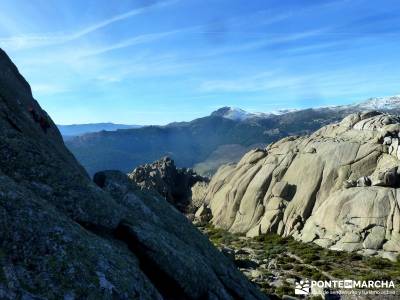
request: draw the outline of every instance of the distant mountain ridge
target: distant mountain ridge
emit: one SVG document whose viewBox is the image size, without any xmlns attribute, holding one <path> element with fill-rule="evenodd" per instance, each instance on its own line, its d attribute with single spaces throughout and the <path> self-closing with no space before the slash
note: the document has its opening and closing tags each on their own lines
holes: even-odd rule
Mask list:
<svg viewBox="0 0 400 300">
<path fill-rule="evenodd" d="M 342 109 L 371 110 L 387 111 L 390 110 L 400 110 L 400 95 L 395 95 L 393 96 L 368 98 L 368 99 L 363 101 L 352 104 L 347 105 L 329 106 L 324 106 L 316 108 L 308 108 L 313 110 L 325 109 L 344 110 Z M 218 109 L 210 114 L 213 116 L 218 116 L 234 120 L 244 121 L 253 118 L 267 118 L 276 115 L 280 115 L 306 110 L 308 109 L 281 109 L 269 112 L 249 112 L 243 109 L 239 108 L 226 106 Z"/>
<path fill-rule="evenodd" d="M 123 129 L 138 128 L 142 126 L 138 125 L 135 125 L 117 124 L 109 122 L 105 123 L 95 123 L 81 124 L 61 125 L 57 125 L 58 128 L 63 136 L 79 136 L 87 133 L 98 132 L 103 130 L 108 131 L 115 131 L 119 129 Z"/>
<path fill-rule="evenodd" d="M 102 169 L 116 169 L 127 172 L 139 165 L 152 162 L 164 156 L 169 156 L 174 159 L 178 167 L 195 167 L 196 171 L 202 175 L 212 175 L 220 165 L 230 162 L 237 162 L 251 147 L 261 147 L 287 136 L 308 134 L 328 124 L 338 122 L 350 113 L 374 109 L 395 114 L 400 114 L 400 96 L 371 98 L 359 103 L 348 105 L 313 108 L 298 110 L 283 110 L 272 113 L 252 113 L 241 109 L 226 107 L 214 111 L 211 115 L 188 122 L 177 122 L 162 126 L 147 126 L 139 128 L 85 134 L 67 141 L 66 144 L 91 175 Z M 230 149 L 235 152 L 227 154 L 230 160 L 224 159 L 223 150 Z"/>
</svg>

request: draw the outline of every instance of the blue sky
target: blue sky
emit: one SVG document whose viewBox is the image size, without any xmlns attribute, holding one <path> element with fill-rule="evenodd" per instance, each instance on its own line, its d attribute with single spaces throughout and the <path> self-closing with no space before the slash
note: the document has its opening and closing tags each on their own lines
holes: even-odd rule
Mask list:
<svg viewBox="0 0 400 300">
<path fill-rule="evenodd" d="M 174 121 L 189 120 L 206 115 L 220 106 L 235 106 L 251 111 L 271 111 L 284 108 L 299 108 L 350 103 L 371 97 L 400 94 L 400 2 L 396 0 L 371 1 L 367 0 L 297 1 L 241 0 L 123 0 L 119 1 L 87 0 L 53 1 L 45 0 L 12 0 L 0 2 L 0 45 L 10 56 L 30 83 L 35 97 L 58 124 L 99 122 L 108 121 L 131 124 L 164 124 Z"/>
</svg>

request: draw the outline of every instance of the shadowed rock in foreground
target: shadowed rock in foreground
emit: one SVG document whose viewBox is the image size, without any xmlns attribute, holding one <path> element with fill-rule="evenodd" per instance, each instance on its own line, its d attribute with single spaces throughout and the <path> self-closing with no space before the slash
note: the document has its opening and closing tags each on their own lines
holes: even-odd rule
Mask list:
<svg viewBox="0 0 400 300">
<path fill-rule="evenodd" d="M 137 190 L 125 175 L 117 172 L 105 172 L 102 188 L 92 183 L 83 169 L 65 148 L 57 128 L 49 117 L 32 97 L 30 87 L 4 52 L 0 50 L 0 299 L 262 299 L 266 298 L 219 252 L 178 212 L 163 199 Z"/>
<path fill-rule="evenodd" d="M 351 114 L 339 123 L 326 126 L 309 136 L 301 137 L 288 137 L 270 145 L 265 149 L 257 149 L 247 153 L 237 165 L 228 165 L 221 168 L 213 178 L 206 192 L 205 200 L 212 213 L 212 222 L 216 225 L 233 232 L 245 233 L 249 236 L 255 236 L 265 233 L 277 233 L 284 236 L 292 236 L 305 242 L 314 242 L 320 246 L 336 250 L 357 251 L 363 254 L 373 255 L 377 254 L 393 260 L 400 253 L 400 201 L 399 188 L 400 180 L 399 169 L 400 149 L 399 145 L 400 129 L 400 117 L 374 112 Z"/>
</svg>

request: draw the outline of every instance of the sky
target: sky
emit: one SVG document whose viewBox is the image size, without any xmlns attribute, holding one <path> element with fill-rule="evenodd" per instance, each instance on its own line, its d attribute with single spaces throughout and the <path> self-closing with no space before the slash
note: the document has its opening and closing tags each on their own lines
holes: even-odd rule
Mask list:
<svg viewBox="0 0 400 300">
<path fill-rule="evenodd" d="M 121 0 L 117 1 L 93 0 L 0 0 L 0 47 L 5 50 L 31 85 L 34 96 L 57 124 L 68 124 L 106 122 L 147 125 L 190 120 L 207 115 L 221 106 L 237 107 L 253 112 L 270 112 L 280 109 L 313 107 L 353 103 L 367 98 L 400 94 L 400 0 L 371 1 L 367 0 L 252 0 Z"/>
</svg>

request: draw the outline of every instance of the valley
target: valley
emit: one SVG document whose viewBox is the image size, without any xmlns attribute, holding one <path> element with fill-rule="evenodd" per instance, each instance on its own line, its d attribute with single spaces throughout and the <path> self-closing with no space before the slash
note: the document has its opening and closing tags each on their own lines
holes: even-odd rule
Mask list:
<svg viewBox="0 0 400 300">
<path fill-rule="evenodd" d="M 130 129 L 118 129 L 114 131 L 105 131 L 88 133 L 66 140 L 66 146 L 91 175 L 105 169 L 116 169 L 127 172 L 140 165 L 152 162 L 164 156 L 168 156 L 175 160 L 176 164 L 180 167 L 194 168 L 201 175 L 212 176 L 220 166 L 226 163 L 236 163 L 248 150 L 258 147 L 263 147 L 284 137 L 310 134 L 323 126 L 339 121 L 351 113 L 374 109 L 396 113 L 400 113 L 399 97 L 392 97 L 374 98 L 352 105 L 281 111 L 277 113 L 249 113 L 243 110 L 226 107 L 215 111 L 208 116 L 188 122 L 177 122 L 162 126 L 148 126 Z"/>
</svg>

